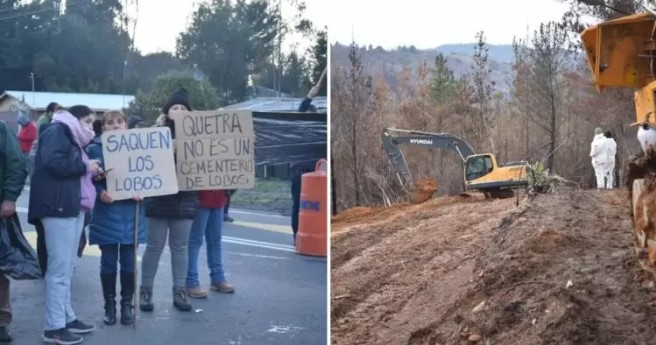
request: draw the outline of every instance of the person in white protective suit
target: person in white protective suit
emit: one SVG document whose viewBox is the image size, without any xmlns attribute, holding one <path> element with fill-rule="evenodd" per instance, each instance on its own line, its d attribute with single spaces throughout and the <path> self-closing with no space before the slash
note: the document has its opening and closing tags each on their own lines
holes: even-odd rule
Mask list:
<svg viewBox="0 0 656 345">
<path fill-rule="evenodd" d="M 656 128 L 651 127 L 647 124 L 644 124 L 639 127 L 637 134 L 637 138 L 639 142 L 644 153 L 646 153 L 648 148 L 653 145 L 656 141 Z"/>
<path fill-rule="evenodd" d="M 603 134 L 606 138 L 607 142 L 608 155 L 606 163 L 605 169 L 607 173 L 606 178 L 606 189 L 613 189 L 614 183 L 615 157 L 616 159 L 617 146 L 616 142 L 613 137 L 611 132 L 609 130 Z"/>
<path fill-rule="evenodd" d="M 607 176 L 606 165 L 608 158 L 608 142 L 606 137 L 605 137 L 601 128 L 595 128 L 595 135 L 591 144 L 591 149 L 590 154 L 592 165 L 594 169 L 597 182 L 597 189 L 603 189 L 605 186 L 605 177 Z"/>
</svg>

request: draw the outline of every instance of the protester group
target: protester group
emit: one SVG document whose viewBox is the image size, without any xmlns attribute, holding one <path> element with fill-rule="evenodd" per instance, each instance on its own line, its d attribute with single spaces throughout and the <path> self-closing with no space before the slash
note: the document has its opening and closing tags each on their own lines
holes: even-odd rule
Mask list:
<svg viewBox="0 0 656 345">
<path fill-rule="evenodd" d="M 146 126 L 138 116 L 127 117 L 122 111 L 108 111 L 98 120 L 93 109 L 83 105 L 65 106 L 52 102 L 36 122 L 25 116 L 19 117 L 20 132 L 14 133 L 4 122 L 0 122 L 0 153 L 5 159 L 0 162 L 0 181 L 2 185 L 0 217 L 16 217 L 16 201 L 27 183 L 30 187 L 28 222 L 36 228 L 38 262 L 45 281 L 45 313 L 43 342 L 57 344 L 77 344 L 83 341 L 82 335 L 94 331 L 95 326 L 78 319 L 71 305 L 71 282 L 74 275 L 77 258 L 81 256 L 87 240 L 84 228 L 88 229 L 88 244 L 99 246 L 101 252 L 99 278 L 104 300 L 104 323 L 129 325 L 134 322 L 133 301 L 135 283 L 134 264 L 136 245 L 146 244 L 140 267 L 139 306 L 143 312 L 152 312 L 155 308 L 153 287 L 161 256 L 168 238 L 171 259 L 172 277 L 171 302 L 180 311 L 187 312 L 193 309 L 188 298 L 206 298 L 209 294 L 201 287 L 198 270 L 199 252 L 205 237 L 211 290 L 224 293 L 234 292 L 234 287 L 227 282 L 222 262 L 221 240 L 223 221 L 232 221 L 227 212 L 233 190 L 180 191 L 174 194 L 142 198 L 136 195 L 130 200 L 112 200 L 108 191 L 103 152 L 102 133 Z M 175 121 L 169 114 L 176 111 L 192 111 L 186 90 L 180 88 L 170 96 L 154 126 L 168 127 L 175 140 Z M 13 315 L 9 303 L 9 278 L 0 273 L 0 343 L 13 340 L 8 329 Z"/>
</svg>

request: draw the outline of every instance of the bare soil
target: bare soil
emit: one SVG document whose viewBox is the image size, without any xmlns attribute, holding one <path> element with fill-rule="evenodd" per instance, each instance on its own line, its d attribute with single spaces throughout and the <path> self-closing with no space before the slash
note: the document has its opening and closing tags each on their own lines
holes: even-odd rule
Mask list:
<svg viewBox="0 0 656 345">
<path fill-rule="evenodd" d="M 331 339 L 332 344 L 547 344 L 656 344 L 656 292 L 651 276 L 639 268 L 635 254 L 626 190 L 608 191 L 565 191 L 528 199 L 523 195 L 517 204 L 517 199 L 485 200 L 482 195 L 436 198 L 419 205 L 398 205 L 388 208 L 350 210 L 332 220 L 331 281 Z"/>
</svg>

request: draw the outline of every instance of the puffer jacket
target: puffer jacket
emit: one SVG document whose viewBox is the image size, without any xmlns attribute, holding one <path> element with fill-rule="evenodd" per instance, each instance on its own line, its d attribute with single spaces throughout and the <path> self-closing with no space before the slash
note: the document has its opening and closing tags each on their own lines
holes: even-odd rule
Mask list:
<svg viewBox="0 0 656 345">
<path fill-rule="evenodd" d="M 81 177 L 87 173 L 87 166 L 83 160 L 80 148 L 76 142 L 71 131 L 65 124 L 56 122 L 43 125 L 39 135 L 39 143 L 35 158 L 34 172 L 31 181 L 28 215 L 29 224 L 39 224 L 41 218 L 51 217 L 58 218 L 66 218 L 77 217 L 81 211 Z"/>
<path fill-rule="evenodd" d="M 135 215 L 136 201 L 132 200 L 125 200 L 115 201 L 109 204 L 105 203 L 100 200 L 100 195 L 102 191 L 107 189 L 106 181 L 93 181 L 98 195 L 91 217 L 89 228 L 89 244 L 94 245 L 125 244 L 134 244 Z M 97 159 L 101 161 L 101 166 L 104 171 L 104 163 L 102 151 L 102 144 L 97 141 L 93 141 L 95 142 L 87 147 L 87 153 L 90 159 Z M 139 219 L 138 240 L 139 243 L 146 243 L 147 235 L 147 226 L 144 207 L 140 207 Z"/>
<path fill-rule="evenodd" d="M 146 217 L 151 218 L 178 219 L 194 219 L 196 210 L 199 206 L 198 193 L 194 191 L 181 191 L 176 194 L 152 197 L 145 200 L 146 212 Z M 172 138 L 175 139 L 175 129 L 173 121 L 167 118 L 165 124 L 171 131 Z M 174 161 L 177 159 L 174 155 Z"/>
</svg>

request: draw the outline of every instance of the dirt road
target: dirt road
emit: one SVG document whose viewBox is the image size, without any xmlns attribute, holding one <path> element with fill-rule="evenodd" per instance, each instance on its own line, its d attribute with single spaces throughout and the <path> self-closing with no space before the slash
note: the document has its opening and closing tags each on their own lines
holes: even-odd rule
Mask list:
<svg viewBox="0 0 656 345">
<path fill-rule="evenodd" d="M 333 219 L 331 262 L 331 344 L 656 344 L 656 309 L 653 304 L 656 299 L 656 290 L 649 276 L 640 270 L 636 262 L 625 191 L 610 191 L 568 191 L 521 200 L 518 207 L 515 199 L 484 201 L 481 196 L 437 198 L 420 205 L 403 205 L 382 209 L 353 209 Z"/>
</svg>

